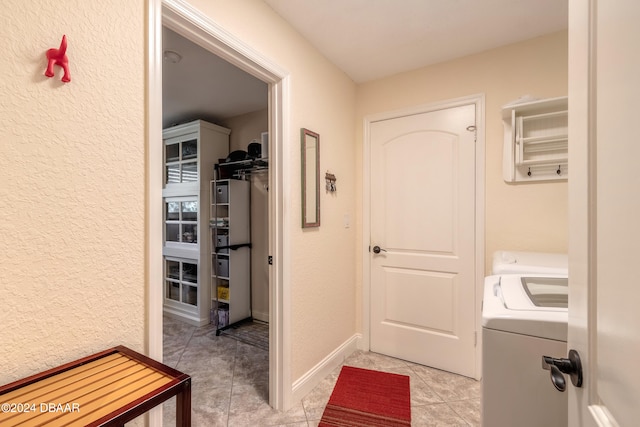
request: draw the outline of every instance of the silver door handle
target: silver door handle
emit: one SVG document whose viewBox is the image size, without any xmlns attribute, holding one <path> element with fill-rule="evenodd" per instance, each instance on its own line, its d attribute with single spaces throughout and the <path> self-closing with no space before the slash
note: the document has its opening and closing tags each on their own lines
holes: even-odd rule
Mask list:
<svg viewBox="0 0 640 427">
<path fill-rule="evenodd" d="M 388 252 L 387 251 L 379 246 L 375 245 L 372 249 L 375 254 L 379 254 L 381 251 L 386 252 Z"/>
</svg>

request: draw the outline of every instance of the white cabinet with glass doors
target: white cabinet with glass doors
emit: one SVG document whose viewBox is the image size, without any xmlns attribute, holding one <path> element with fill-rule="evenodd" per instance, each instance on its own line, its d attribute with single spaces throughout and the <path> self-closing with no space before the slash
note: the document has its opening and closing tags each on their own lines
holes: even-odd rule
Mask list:
<svg viewBox="0 0 640 427">
<path fill-rule="evenodd" d="M 164 223 L 163 233 L 164 279 L 164 312 L 196 326 L 208 324 L 210 320 L 211 296 L 208 284 L 211 270 L 210 255 L 209 218 L 207 210 L 210 203 L 210 191 L 209 184 L 214 175 L 214 165 L 228 155 L 230 130 L 201 120 L 191 122 L 163 130 L 164 159 L 163 215 Z"/>
</svg>

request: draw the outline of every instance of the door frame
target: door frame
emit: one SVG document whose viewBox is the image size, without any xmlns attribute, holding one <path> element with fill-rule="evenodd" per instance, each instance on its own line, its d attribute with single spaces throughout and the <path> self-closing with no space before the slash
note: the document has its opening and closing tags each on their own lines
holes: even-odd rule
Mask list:
<svg viewBox="0 0 640 427">
<path fill-rule="evenodd" d="M 485 155 L 485 139 L 484 135 L 485 123 L 485 94 L 476 94 L 468 96 L 385 112 L 365 116 L 363 126 L 363 206 L 361 250 L 363 255 L 362 285 L 362 349 L 366 351 L 370 350 L 371 280 L 371 259 L 369 255 L 369 250 L 371 243 L 371 191 L 369 178 L 371 171 L 370 153 L 371 149 L 371 139 L 370 130 L 371 124 L 377 121 L 399 118 L 405 116 L 425 113 L 467 105 L 474 105 L 476 110 L 475 192 L 475 301 L 475 331 L 476 337 L 475 378 L 479 380 L 481 376 L 481 309 L 484 279 L 484 253 L 485 241 L 484 237 L 485 217 L 484 199 L 485 169 L 484 163 Z"/>
<path fill-rule="evenodd" d="M 286 261 L 289 257 L 289 217 L 285 208 L 283 195 L 291 176 L 290 163 L 288 159 L 290 140 L 288 133 L 290 74 L 277 64 L 269 60 L 196 9 L 181 0 L 148 0 L 147 84 L 146 102 L 147 118 L 146 231 L 147 275 L 147 351 L 150 357 L 162 361 L 162 316 L 163 296 L 157 285 L 162 279 L 162 157 L 162 90 L 162 27 L 166 26 L 174 31 L 257 78 L 269 85 L 268 109 L 269 113 L 270 162 L 269 175 L 269 253 L 273 258 L 273 264 L 269 270 L 269 404 L 280 411 L 289 407 L 292 398 L 291 379 L 290 324 L 290 274 Z M 162 411 L 158 410 L 149 415 L 153 425 L 160 425 Z"/>
</svg>

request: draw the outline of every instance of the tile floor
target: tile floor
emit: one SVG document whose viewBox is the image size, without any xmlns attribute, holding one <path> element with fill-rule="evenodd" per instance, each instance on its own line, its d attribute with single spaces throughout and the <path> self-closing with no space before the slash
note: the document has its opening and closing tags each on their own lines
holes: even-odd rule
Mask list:
<svg viewBox="0 0 640 427">
<path fill-rule="evenodd" d="M 165 316 L 164 339 L 164 362 L 192 376 L 192 426 L 197 427 L 227 426 L 231 427 L 264 426 L 317 427 L 323 411 L 335 384 L 340 368 L 336 369 L 305 397 L 287 412 L 274 411 L 268 404 L 268 351 L 222 335 L 217 337 L 212 326 L 196 328 Z M 374 353 L 357 351 L 345 360 L 345 365 L 396 373 L 410 376 L 411 390 L 412 426 L 480 426 L 480 383 L 471 379 L 435 369 Z M 175 421 L 175 398 L 164 404 L 164 426 L 172 426 Z"/>
</svg>

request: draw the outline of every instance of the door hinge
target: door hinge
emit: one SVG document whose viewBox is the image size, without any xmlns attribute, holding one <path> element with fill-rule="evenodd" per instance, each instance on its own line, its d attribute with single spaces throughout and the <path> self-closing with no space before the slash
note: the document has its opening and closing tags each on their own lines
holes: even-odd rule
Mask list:
<svg viewBox="0 0 640 427">
<path fill-rule="evenodd" d="M 269 265 L 273 265 L 273 256 L 271 256 L 269 255 L 267 259 Z"/>
</svg>

